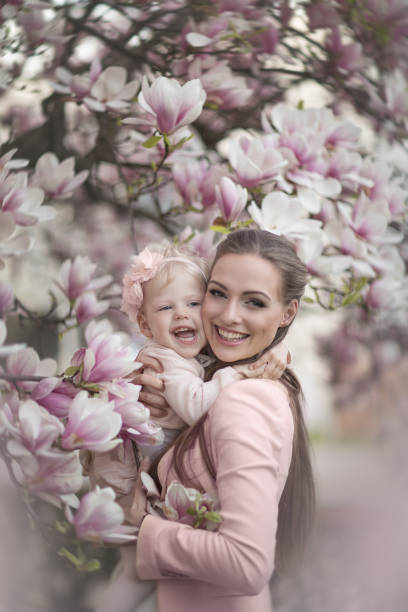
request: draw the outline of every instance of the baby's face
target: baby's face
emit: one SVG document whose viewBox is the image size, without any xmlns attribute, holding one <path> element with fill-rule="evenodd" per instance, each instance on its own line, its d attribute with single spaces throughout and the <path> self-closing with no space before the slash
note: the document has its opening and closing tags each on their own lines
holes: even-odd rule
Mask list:
<svg viewBox="0 0 408 612">
<path fill-rule="evenodd" d="M 179 274 L 164 286 L 163 281 L 159 276 L 145 283 L 143 287 L 144 296 L 143 309 L 141 316 L 140 327 L 143 334 L 154 339 L 158 344 L 172 349 L 181 356 L 185 358 L 191 358 L 196 356 L 206 344 L 206 339 L 201 319 L 201 306 L 205 291 L 205 286 L 203 280 L 187 273 L 188 274 Z"/>
</svg>

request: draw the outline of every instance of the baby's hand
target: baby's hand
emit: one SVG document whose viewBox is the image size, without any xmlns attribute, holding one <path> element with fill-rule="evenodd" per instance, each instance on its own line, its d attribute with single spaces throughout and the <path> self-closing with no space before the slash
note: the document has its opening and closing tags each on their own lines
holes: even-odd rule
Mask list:
<svg viewBox="0 0 408 612">
<path fill-rule="evenodd" d="M 288 364 L 291 363 L 291 353 L 282 341 L 272 349 L 270 349 L 265 353 L 256 361 L 250 364 L 246 364 L 233 366 L 244 378 L 261 378 L 273 380 L 279 379 L 282 375 Z"/>
</svg>

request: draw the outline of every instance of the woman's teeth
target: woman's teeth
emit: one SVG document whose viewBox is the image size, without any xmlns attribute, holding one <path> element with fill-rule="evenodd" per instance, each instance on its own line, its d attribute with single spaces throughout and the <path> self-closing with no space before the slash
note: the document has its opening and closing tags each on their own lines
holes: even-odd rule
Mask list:
<svg viewBox="0 0 408 612">
<path fill-rule="evenodd" d="M 241 340 L 247 337 L 249 335 L 236 332 L 222 330 L 218 327 L 216 327 L 218 333 L 222 339 L 233 341 L 236 340 Z"/>
</svg>

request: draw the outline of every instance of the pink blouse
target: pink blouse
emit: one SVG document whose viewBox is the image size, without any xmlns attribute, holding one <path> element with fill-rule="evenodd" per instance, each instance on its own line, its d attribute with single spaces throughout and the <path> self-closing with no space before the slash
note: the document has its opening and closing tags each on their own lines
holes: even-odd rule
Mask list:
<svg viewBox="0 0 408 612">
<path fill-rule="evenodd" d="M 217 474 L 215 482 L 208 474 L 197 442 L 188 456 L 187 467 L 194 473 L 196 484 L 184 483 L 188 486 L 199 484 L 203 491 L 217 494 L 223 520 L 217 532 L 209 532 L 153 516 L 147 516 L 140 527 L 136 551 L 136 570 L 140 579 L 158 579 L 159 612 L 269 612 L 271 608 L 269 584 L 274 568 L 275 546 L 279 502 L 288 474 L 292 452 L 293 420 L 286 389 L 277 381 L 249 379 L 232 383 L 222 391 L 208 413 L 205 434 Z M 179 479 L 171 467 L 171 449 L 162 459 L 159 465 L 159 477 L 163 487 L 163 498 L 169 483 Z"/>
</svg>

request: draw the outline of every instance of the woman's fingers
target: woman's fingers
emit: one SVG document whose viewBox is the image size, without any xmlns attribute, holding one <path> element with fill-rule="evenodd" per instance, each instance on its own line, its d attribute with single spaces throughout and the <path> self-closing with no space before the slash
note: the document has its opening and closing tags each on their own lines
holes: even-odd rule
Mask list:
<svg viewBox="0 0 408 612">
<path fill-rule="evenodd" d="M 143 368 L 150 368 L 154 370 L 154 371 L 158 373 L 162 373 L 163 371 L 163 367 L 160 361 L 157 359 L 151 356 L 141 354 L 139 358 L 139 355 L 136 361 L 143 364 Z"/>
<path fill-rule="evenodd" d="M 139 394 L 139 399 L 145 406 L 149 408 L 152 417 L 157 418 L 164 417 L 167 413 L 170 408 L 165 398 L 154 390 L 146 390 L 144 387 Z"/>
<path fill-rule="evenodd" d="M 132 378 L 132 382 L 143 387 L 148 388 L 152 391 L 161 392 L 164 390 L 164 383 L 160 378 L 155 375 L 148 374 L 142 373 L 136 373 L 136 375 Z"/>
</svg>

